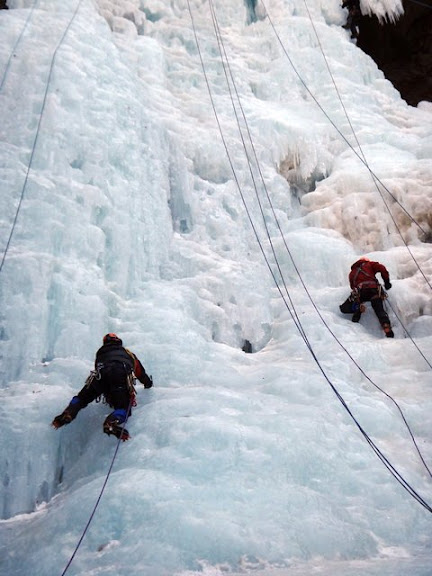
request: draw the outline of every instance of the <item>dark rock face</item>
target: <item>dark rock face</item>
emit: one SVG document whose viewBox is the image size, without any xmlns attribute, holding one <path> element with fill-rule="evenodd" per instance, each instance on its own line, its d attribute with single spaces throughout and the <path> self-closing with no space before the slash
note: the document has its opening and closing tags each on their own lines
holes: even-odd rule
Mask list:
<svg viewBox="0 0 432 576">
<path fill-rule="evenodd" d="M 421 4 L 410 0 L 404 0 L 403 5 L 405 13 L 396 23 L 386 23 L 381 26 L 376 17 L 363 16 L 360 23 L 357 46 L 373 58 L 386 77 L 395 87 L 409 104 L 415 106 L 422 100 L 432 101 L 432 0 L 421 0 Z"/>
</svg>

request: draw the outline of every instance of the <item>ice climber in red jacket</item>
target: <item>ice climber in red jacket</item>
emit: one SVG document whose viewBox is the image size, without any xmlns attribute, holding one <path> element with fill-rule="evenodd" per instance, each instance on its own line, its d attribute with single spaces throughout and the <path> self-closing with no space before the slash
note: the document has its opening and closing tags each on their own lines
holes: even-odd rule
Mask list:
<svg viewBox="0 0 432 576">
<path fill-rule="evenodd" d="M 370 301 L 373 309 L 385 333 L 387 338 L 393 338 L 394 335 L 387 312 L 384 310 L 383 301 L 387 296 L 377 279 L 376 274 L 380 273 L 384 282 L 384 289 L 389 290 L 392 286 L 390 280 L 389 273 L 385 266 L 366 257 L 362 257 L 351 266 L 351 270 L 349 276 L 349 280 L 352 291 L 350 296 L 340 307 L 341 312 L 346 313 L 353 313 L 352 322 L 359 322 L 362 314 L 365 310 L 364 302 Z"/>
</svg>

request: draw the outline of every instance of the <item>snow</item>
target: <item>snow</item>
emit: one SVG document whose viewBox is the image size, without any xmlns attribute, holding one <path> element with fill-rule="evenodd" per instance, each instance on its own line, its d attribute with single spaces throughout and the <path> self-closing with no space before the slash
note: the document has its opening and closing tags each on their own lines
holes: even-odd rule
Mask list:
<svg viewBox="0 0 432 576">
<path fill-rule="evenodd" d="M 116 450 L 116 440 L 101 433 L 108 407 L 94 402 L 69 426 L 56 431 L 49 424 L 84 384 L 103 334 L 115 330 L 153 376 L 154 388 L 138 391 L 138 405 L 127 425 L 133 439 L 120 447 L 99 506 L 67 572 L 76 575 L 220 576 L 224 575 L 429 576 L 431 556 L 431 410 L 432 278 L 431 221 L 432 143 L 431 102 L 409 107 L 369 57 L 357 49 L 342 26 L 347 15 L 336 0 L 271 0 L 265 3 L 161 1 L 8 0 L 9 11 L 0 11 L 0 243 L 2 254 L 0 269 L 0 429 L 4 439 L 0 457 L 0 572 L 12 576 L 61 574 L 74 553 L 102 489 Z M 387 265 L 393 286 L 388 301 L 396 338 L 385 339 L 370 306 L 359 325 L 339 313 L 339 305 L 347 296 L 349 267 L 362 253 Z M 360 426 L 427 506 L 420 505 L 391 475 L 358 430 Z M 362 2 L 362 9 L 392 21 L 402 12 L 400 2 Z M 245 339 L 252 343 L 253 354 L 242 352 Z M 355 422 L 338 399 L 332 387 L 342 396 Z"/>
</svg>

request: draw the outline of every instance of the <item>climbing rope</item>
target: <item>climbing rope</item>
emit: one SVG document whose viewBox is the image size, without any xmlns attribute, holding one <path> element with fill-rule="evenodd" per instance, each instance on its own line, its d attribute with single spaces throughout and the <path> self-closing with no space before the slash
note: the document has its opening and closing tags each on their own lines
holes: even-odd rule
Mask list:
<svg viewBox="0 0 432 576">
<path fill-rule="evenodd" d="M 223 64 L 227 80 L 229 93 L 232 99 L 232 93 L 226 71 L 228 69 L 231 81 L 234 87 L 239 106 L 242 112 L 243 119 L 250 141 L 251 148 L 253 151 L 265 193 L 272 211 L 273 216 L 287 252 L 290 258 L 299 279 L 309 299 L 322 322 L 335 340 L 367 380 L 376 388 L 392 401 L 398 410 L 407 428 L 419 456 L 431 478 L 432 474 L 425 461 L 419 449 L 410 427 L 400 407 L 394 398 L 387 393 L 374 383 L 352 356 L 328 325 L 315 303 L 307 287 L 297 266 L 279 222 L 279 220 L 275 211 L 262 173 L 249 128 L 247 119 L 243 109 L 231 70 L 228 57 L 225 49 L 223 40 L 214 10 L 212 2 L 210 2 L 210 6 L 212 13 L 212 17 L 219 45 L 222 46 L 222 50 L 226 61 L 226 66 L 223 60 Z M 278 263 L 278 259 L 274 249 L 258 193 L 257 198 L 269 242 L 272 248 L 273 255 L 277 264 L 279 273 L 283 280 L 283 274 Z M 237 114 L 235 111 L 239 130 L 246 154 L 248 156 Z M 251 177 L 254 184 L 254 188 L 256 192 L 257 190 L 253 173 L 251 168 Z M 425 360 L 432 369 L 432 366 L 420 350 L 419 351 Z M 289 297 L 288 289 L 284 281 L 285 289 Z M 251 164 L 248 157 L 249 165 Z"/>
<path fill-rule="evenodd" d="M 373 181 L 391 217 L 398 232 L 415 263 L 428 284 L 430 284 L 413 254 L 405 241 L 400 229 L 394 219 L 390 209 L 385 200 L 378 186 L 378 182 L 371 171 L 349 116 L 341 96 L 323 48 L 317 31 L 308 7 L 307 0 L 303 0 L 312 26 L 328 71 L 344 113 L 362 156 L 368 169 L 371 174 Z M 431 364 L 420 349 L 392 307 L 390 306 L 404 330 L 414 345 L 430 367 L 432 368 Z"/>
<path fill-rule="evenodd" d="M 49 87 L 56 58 L 59 50 L 62 45 L 83 1 L 79 0 L 77 5 L 54 51 L 51 61 L 39 118 L 25 179 L 22 189 L 18 205 L 8 240 L 0 266 L 0 273 L 3 267 L 17 222 L 20 210 L 23 200 L 40 132 L 41 124 L 46 104 Z M 61 575 L 64 576 L 68 570 L 90 526 L 103 495 L 114 465 L 118 453 L 122 435 L 128 418 L 124 421 L 109 468 L 100 492 L 90 516 L 79 540 L 70 558 Z M 0 89 L 2 89 L 7 73 L 9 69 L 12 56 L 26 29 L 37 3 L 36 1 L 29 15 L 28 16 L 22 31 L 13 49 L 4 73 Z M 131 396 L 130 402 L 127 413 L 129 415 L 135 396 Z"/>
<path fill-rule="evenodd" d="M 368 163 L 353 126 L 341 96 L 326 56 L 317 31 L 308 7 L 307 0 L 303 0 L 319 46 L 338 98 L 358 147 L 362 156 L 364 163 L 370 174 L 374 184 L 390 216 L 397 231 L 415 264 L 430 288 L 432 289 L 432 286 L 422 270 L 417 260 L 414 256 L 409 246 L 405 240 L 401 231 L 378 185 L 379 182 L 384 188 L 398 204 L 410 218 L 412 222 L 416 223 L 422 232 L 427 236 L 427 234 L 418 223 L 395 198 L 390 192 L 374 174 L 371 169 Z M 352 146 L 350 148 L 354 150 Z"/>
<path fill-rule="evenodd" d="M 338 88 L 323 48 L 317 31 L 308 7 L 307 0 L 303 0 L 319 46 L 338 98 L 358 147 L 361 153 L 365 163 L 371 175 L 377 190 L 381 196 L 383 202 L 393 221 L 394 225 L 412 258 L 416 264 L 419 270 L 430 287 L 430 284 L 413 254 L 412 253 L 401 232 L 401 231 L 392 215 L 391 211 L 382 194 L 378 186 L 378 182 L 371 171 L 362 148 L 356 134 Z M 432 368 L 431 364 L 411 336 L 408 330 L 404 325 L 392 307 L 390 306 L 401 325 L 413 344 L 414 345 L 430 367 Z"/>
<path fill-rule="evenodd" d="M 12 239 L 16 226 L 18 218 L 20 212 L 32 165 L 38 140 L 43 116 L 46 104 L 49 87 L 57 54 L 64 41 L 67 34 L 77 14 L 83 0 L 79 0 L 77 5 L 67 26 L 54 51 L 51 61 L 45 90 L 43 98 L 41 110 L 31 151 L 30 158 L 25 177 L 18 204 L 10 232 L 3 255 L 0 265 L 0 273 L 1 273 Z"/>
<path fill-rule="evenodd" d="M 383 188 L 400 207 L 408 217 L 419 229 L 425 236 L 428 236 L 428 232 L 424 230 L 418 221 L 412 217 L 412 216 L 370 168 L 367 163 L 357 151 L 353 147 L 349 141 L 322 106 L 308 86 L 295 66 L 293 61 L 285 47 L 267 10 L 264 0 L 260 0 L 265 12 L 267 18 L 283 51 L 295 73 L 303 86 L 324 115 L 348 146 L 365 166 L 374 178 L 380 183 Z M 321 46 L 320 41 L 319 44 Z"/>
<path fill-rule="evenodd" d="M 222 51 L 226 61 L 226 67 L 223 58 L 222 59 L 224 70 L 229 69 L 230 77 L 238 100 L 238 104 L 242 112 L 243 119 L 250 140 L 250 144 L 255 156 L 255 161 L 257 165 L 265 193 L 272 211 L 273 216 L 287 252 L 304 289 L 310 301 L 324 325 L 338 344 L 363 375 L 371 384 L 388 398 L 396 407 L 400 414 L 412 440 L 414 446 L 422 462 L 430 477 L 432 477 L 432 473 L 427 465 L 409 425 L 399 405 L 394 398 L 373 382 L 348 351 L 337 337 L 323 317 L 316 305 L 308 289 L 296 264 L 288 245 L 272 203 L 260 166 L 246 118 L 230 67 L 228 58 L 212 2 L 210 1 L 213 22 L 219 45 L 222 45 Z M 252 169 L 250 169 L 251 175 L 264 224 L 267 234 L 280 275 L 283 279 L 283 274 L 279 266 L 277 256 L 275 252 L 259 197 L 253 175 Z M 241 129 L 237 114 L 233 102 L 233 107 L 237 120 L 238 127 L 246 154 L 248 156 L 247 150 L 241 133 Z M 229 92 L 232 100 L 232 94 L 227 74 L 226 75 Z M 286 291 L 289 297 L 288 289 L 284 280 L 283 280 Z M 432 367 L 425 356 L 421 354 L 431 368 Z M 250 161 L 248 157 L 249 166 L 251 166 Z"/>
<path fill-rule="evenodd" d="M 101 500 L 114 465 L 119 449 L 121 441 L 121 438 L 123 434 L 133 402 L 134 397 L 131 396 L 126 419 L 122 426 L 120 436 L 118 439 L 114 453 L 108 471 L 97 499 L 86 525 L 70 558 L 61 575 L 64 576 L 72 563 L 79 548 L 89 528 Z"/>
<path fill-rule="evenodd" d="M 312 20 L 305 0 L 306 7 L 319 44 L 331 78 L 348 122 L 352 130 L 354 136 L 365 161 L 364 162 L 372 176 L 374 182 L 390 215 L 401 238 L 421 274 L 429 286 L 432 287 L 408 245 L 405 240 L 397 224 L 394 219 L 388 206 L 377 185 L 377 180 L 367 163 L 361 146 L 358 140 L 347 112 L 334 79 L 333 75 L 328 64 L 327 59 L 321 45 L 319 38 Z M 408 330 L 401 323 L 414 345 L 418 350 L 430 367 L 429 362 L 412 338 L 409 334 Z M 305 87 L 309 90 L 298 72 L 295 70 Z M 313 98 L 313 94 L 309 91 L 309 92 Z M 281 42 L 280 38 L 278 37 L 279 41 Z M 316 103 L 320 106 L 318 102 Z M 291 59 L 289 58 L 291 63 Z"/>
<path fill-rule="evenodd" d="M 420 230 L 427 238 L 428 234 L 419 223 L 404 207 L 371 169 L 366 160 L 362 157 L 363 152 L 359 144 L 362 156 L 358 153 L 321 105 L 307 85 L 295 66 L 278 33 L 268 12 L 263 0 L 260 0 L 264 8 L 266 15 L 280 45 L 295 73 L 304 87 L 328 120 L 351 149 L 357 157 L 364 165 L 368 170 L 372 177 L 385 206 L 388 211 L 397 231 L 410 255 L 424 279 L 432 291 L 432 285 L 426 276 L 403 236 L 400 229 L 395 220 L 377 184 L 378 182 L 382 187 L 399 206 L 409 218 Z M 333 76 L 329 67 L 328 68 L 337 92 L 339 95 Z M 318 37 L 318 42 L 322 50 L 322 47 Z M 326 62 L 327 63 L 324 52 L 322 51 Z M 348 119 L 350 125 L 352 129 L 351 121 Z M 354 132 L 357 143 L 359 142 Z M 346 114 L 345 108 L 342 103 L 343 108 Z"/>
<path fill-rule="evenodd" d="M 297 314 L 291 299 L 290 300 L 293 310 L 290 309 L 268 260 L 260 240 L 248 209 L 238 180 L 235 171 L 223 133 L 216 109 L 200 48 L 193 16 L 190 5 L 188 0 L 188 7 L 191 19 L 193 31 L 202 68 L 213 110 L 219 130 L 237 186 L 249 220 L 255 235 L 256 239 L 278 290 L 298 330 L 322 374 L 365 438 L 376 454 L 394 477 L 413 497 L 429 511 L 432 512 L 432 508 L 429 505 L 410 485 L 384 455 L 367 434 L 358 422 L 346 404 L 343 398 L 328 377 L 317 357 L 309 341 Z M 276 254 L 273 252 L 286 292 L 289 294 L 288 290 L 278 263 Z M 220 31 L 215 27 L 216 38 L 221 39 Z M 212 18 L 214 18 L 214 11 L 212 8 Z M 234 111 L 235 111 L 234 101 L 232 102 Z M 270 244 L 272 247 L 271 238 L 269 238 Z M 268 236 L 270 236 L 266 227 Z M 209 5 L 212 6 L 211 0 Z M 246 156 L 247 151 L 245 147 Z"/>
<path fill-rule="evenodd" d="M 25 22 L 21 32 L 12 49 L 2 77 L 2 80 L 0 84 L 0 93 L 3 88 L 12 60 L 12 59 L 15 54 L 17 48 L 25 32 L 32 17 L 34 10 L 40 0 L 35 0 Z"/>
<path fill-rule="evenodd" d="M 392 304 L 388 297 L 385 301 L 402 327 L 405 333 L 411 341 L 416 348 L 419 353 L 423 358 L 429 367 L 432 369 L 432 364 L 425 355 L 419 347 L 404 324 L 401 318 L 397 313 L 394 306 Z"/>
</svg>

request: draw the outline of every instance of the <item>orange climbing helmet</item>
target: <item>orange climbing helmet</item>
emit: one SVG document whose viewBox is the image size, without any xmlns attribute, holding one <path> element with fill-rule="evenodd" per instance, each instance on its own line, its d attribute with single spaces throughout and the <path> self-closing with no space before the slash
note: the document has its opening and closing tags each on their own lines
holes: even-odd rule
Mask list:
<svg viewBox="0 0 432 576">
<path fill-rule="evenodd" d="M 114 343 L 122 345 L 122 340 L 114 333 L 107 333 L 103 338 L 103 344 L 105 345 L 110 343 Z"/>
</svg>

